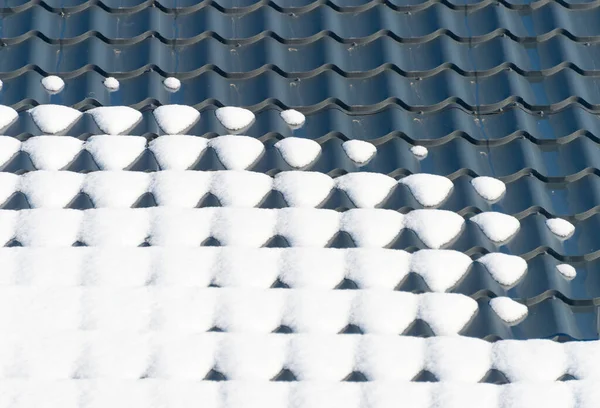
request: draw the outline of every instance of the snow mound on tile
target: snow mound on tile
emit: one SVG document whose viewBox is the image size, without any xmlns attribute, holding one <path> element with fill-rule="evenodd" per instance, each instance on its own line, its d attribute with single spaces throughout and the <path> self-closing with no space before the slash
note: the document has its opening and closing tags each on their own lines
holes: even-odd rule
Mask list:
<svg viewBox="0 0 600 408">
<path fill-rule="evenodd" d="M 358 247 L 372 247 L 379 248 L 387 246 L 392 243 L 402 229 L 404 217 L 403 214 L 393 210 L 359 209 L 352 209 L 343 213 L 341 220 L 341 230 L 349 233 Z"/>
<path fill-rule="evenodd" d="M 292 128 L 298 128 L 302 126 L 305 122 L 305 116 L 300 112 L 296 110 L 292 109 L 281 111 L 280 115 L 283 120 Z"/>
<path fill-rule="evenodd" d="M 167 77 L 163 82 L 163 84 L 167 90 L 167 91 L 171 92 L 175 92 L 179 90 L 181 86 L 181 84 L 180 80 L 174 77 Z"/>
<path fill-rule="evenodd" d="M 95 161 L 102 170 L 123 170 L 132 164 L 144 151 L 146 147 L 146 138 L 138 136 L 97 135 L 89 138 L 86 142 L 85 149 L 91 153 Z"/>
<path fill-rule="evenodd" d="M 65 208 L 81 190 L 85 175 L 80 173 L 61 171 L 34 171 L 26 174 L 21 177 L 19 186 L 19 190 L 25 194 L 30 205 L 34 208 Z"/>
<path fill-rule="evenodd" d="M 356 164 L 360 166 L 366 165 L 374 156 L 376 154 L 377 150 L 376 146 L 369 142 L 361 140 L 348 140 L 343 143 L 342 146 L 347 156 Z"/>
<path fill-rule="evenodd" d="M 162 170 L 186 170 L 194 165 L 205 150 L 209 143 L 208 139 L 196 136 L 178 135 L 170 135 L 156 138 L 149 143 L 149 149 L 154 155 L 159 165 Z"/>
<path fill-rule="evenodd" d="M 568 264 L 560 264 L 556 266 L 556 268 L 562 276 L 569 280 L 574 279 L 576 276 L 576 269 L 572 266 Z"/>
<path fill-rule="evenodd" d="M 274 176 L 273 185 L 274 190 L 281 192 L 288 206 L 293 207 L 317 207 L 330 195 L 335 183 L 333 179 L 326 174 L 318 172 L 284 171 Z"/>
<path fill-rule="evenodd" d="M 575 226 L 568 221 L 560 218 L 554 218 L 552 219 L 547 219 L 546 224 L 552 233 L 561 238 L 568 238 L 573 234 L 575 230 Z"/>
<path fill-rule="evenodd" d="M 69 246 L 78 241 L 81 223 L 85 212 L 68 209 L 37 209 L 35 210 L 26 210 L 18 211 L 18 222 L 15 233 L 15 238 L 25 246 L 34 247 L 46 247 Z"/>
<path fill-rule="evenodd" d="M 4 81 L 0 80 L 0 91 L 3 87 L 3 82 Z"/>
<path fill-rule="evenodd" d="M 226 135 L 210 139 L 208 143 L 210 147 L 214 149 L 219 159 L 226 169 L 231 170 L 245 170 L 255 163 L 264 152 L 264 147 L 263 143 L 253 137 L 233 135 Z"/>
<path fill-rule="evenodd" d="M 17 191 L 20 181 L 20 177 L 15 174 L 4 172 L 0 172 L 0 204 L 4 203 L 11 196 Z"/>
<path fill-rule="evenodd" d="M 212 173 L 211 191 L 219 200 L 222 206 L 233 207 L 257 207 L 260 203 L 272 189 L 273 183 L 273 179 L 266 174 L 246 171 L 217 171 Z"/>
<path fill-rule="evenodd" d="M 18 119 L 18 115 L 17 111 L 10 107 L 4 105 L 0 105 L 0 130 L 4 129 L 11 125 Z"/>
<path fill-rule="evenodd" d="M 465 295 L 445 293 L 426 293 L 419 296 L 420 303 L 418 313 L 418 318 L 426 321 L 437 336 L 456 335 L 464 328 L 478 310 L 478 305 L 475 300 Z"/>
<path fill-rule="evenodd" d="M 149 174 L 142 172 L 120 171 L 101 171 L 89 173 L 86 178 L 82 189 L 90 198 L 96 208 L 110 207 L 111 208 L 131 208 L 141 196 L 149 190 L 151 179 Z"/>
<path fill-rule="evenodd" d="M 472 217 L 470 220 L 476 223 L 487 237 L 492 241 L 498 243 L 504 242 L 516 234 L 520 226 L 519 220 L 512 216 L 506 214 L 495 212 L 484 212 Z"/>
<path fill-rule="evenodd" d="M 73 137 L 63 136 L 39 136 L 30 138 L 21 145 L 22 150 L 28 153 L 36 169 L 41 170 L 59 170 L 63 168 L 73 161 L 77 155 L 83 148 L 83 142 Z"/>
<path fill-rule="evenodd" d="M 499 199 L 506 191 L 506 187 L 505 183 L 498 179 L 491 177 L 485 176 L 482 176 L 471 179 L 471 183 L 475 190 L 480 196 L 486 200 L 491 201 L 495 201 Z"/>
<path fill-rule="evenodd" d="M 43 133 L 50 134 L 56 134 L 67 130 L 81 117 L 82 113 L 77 110 L 67 106 L 47 104 L 49 105 L 40 105 L 33 108 L 28 111 L 31 115 L 33 120 L 36 125 Z"/>
<path fill-rule="evenodd" d="M 423 146 L 417 145 L 410 148 L 411 153 L 418 159 L 420 160 L 425 158 L 428 154 L 428 149 Z"/>
<path fill-rule="evenodd" d="M 410 258 L 410 271 L 414 272 L 422 276 L 424 280 L 430 289 L 435 292 L 445 292 L 454 286 L 466 273 L 472 262 L 470 257 L 460 252 L 451 250 L 436 250 L 424 249 L 413 253 Z"/>
<path fill-rule="evenodd" d="M 489 253 L 476 260 L 480 263 L 485 266 L 492 278 L 502 285 L 507 286 L 512 286 L 527 272 L 527 264 L 525 260 L 517 256 L 500 253 Z"/>
<path fill-rule="evenodd" d="M 126 132 L 130 130 L 142 120 L 142 113 L 128 106 L 111 106 L 109 107 L 100 107 L 94 108 L 86 112 L 91 115 L 99 129 L 109 135 L 118 135 Z"/>
<path fill-rule="evenodd" d="M 13 137 L 7 136 L 0 136 L 0 166 L 4 165 L 13 157 L 14 157 L 21 148 L 21 142 L 17 139 Z"/>
<path fill-rule="evenodd" d="M 244 129 L 252 124 L 255 119 L 255 115 L 250 110 L 239 107 L 224 107 L 216 109 L 215 114 L 220 123 L 227 129 L 231 131 L 236 131 Z"/>
<path fill-rule="evenodd" d="M 426 207 L 434 207 L 440 205 L 449 195 L 453 187 L 452 181 L 445 177 L 437 175 L 421 173 L 423 174 L 413 174 L 399 180 L 399 183 L 406 185 L 408 187 L 415 198 L 420 204 Z"/>
<path fill-rule="evenodd" d="M 65 85 L 64 81 L 59 77 L 54 75 L 50 75 L 42 79 L 41 82 L 42 85 L 47 92 L 51 94 L 56 94 L 62 91 Z"/>
<path fill-rule="evenodd" d="M 334 236 L 339 230 L 341 214 L 338 211 L 307 208 L 285 208 L 278 211 L 276 232 L 287 239 L 291 246 L 316 247 L 324 247 Z"/>
<path fill-rule="evenodd" d="M 384 174 L 378 173 L 361 172 L 357 173 L 349 173 L 335 179 L 336 188 L 343 190 L 353 202 L 356 207 L 363 208 L 373 208 L 382 203 L 388 197 L 392 190 L 396 185 L 396 180 Z"/>
<path fill-rule="evenodd" d="M 287 164 L 294 168 L 302 168 L 307 166 L 315 161 L 321 152 L 321 147 L 315 140 L 293 137 L 288 137 L 281 140 L 274 145 L 279 151 Z"/>
<path fill-rule="evenodd" d="M 104 86 L 111 92 L 117 91 L 119 89 L 120 85 L 119 81 L 115 78 L 113 77 L 107 77 L 103 82 Z"/>
<path fill-rule="evenodd" d="M 182 171 L 165 170 L 153 173 L 153 183 L 151 189 L 158 206 L 169 206 L 189 208 L 195 208 L 203 197 L 210 191 L 212 176 L 212 172 L 194 171 Z"/>
<path fill-rule="evenodd" d="M 456 238 L 460 233 L 464 224 L 464 219 L 456 213 L 444 210 L 430 209 L 425 210 L 414 210 L 406 214 L 404 223 L 406 227 L 414 231 L 421 240 L 427 247 L 435 249 L 439 248 Z"/>
<path fill-rule="evenodd" d="M 494 312 L 505 322 L 510 324 L 518 322 L 526 316 L 528 312 L 527 306 L 517 302 L 508 297 L 498 297 L 491 299 L 489 303 Z"/>
<path fill-rule="evenodd" d="M 186 131 L 198 121 L 200 117 L 200 112 L 191 106 L 174 104 L 172 105 L 163 105 L 157 108 L 152 112 L 160 128 L 168 135 L 174 135 L 182 133 Z"/>
</svg>

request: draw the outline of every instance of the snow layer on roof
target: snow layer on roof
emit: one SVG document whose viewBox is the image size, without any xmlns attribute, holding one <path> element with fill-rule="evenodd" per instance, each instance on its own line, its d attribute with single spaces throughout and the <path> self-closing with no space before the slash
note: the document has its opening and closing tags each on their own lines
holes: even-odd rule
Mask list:
<svg viewBox="0 0 600 408">
<path fill-rule="evenodd" d="M 500 253 L 489 253 L 477 259 L 477 262 L 483 264 L 495 280 L 501 284 L 507 286 L 512 286 L 527 272 L 527 264 L 524 259 L 517 256 Z"/>
<path fill-rule="evenodd" d="M 9 173 L 5 172 L 0 172 L 0 203 L 4 202 L 16 192 L 18 188 L 20 181 L 20 177 L 14 174 Z"/>
<path fill-rule="evenodd" d="M 28 153 L 36 169 L 43 170 L 59 170 L 63 168 L 73 161 L 78 153 L 83 149 L 83 141 L 73 137 L 61 136 L 57 137 L 53 136 L 38 136 L 30 138 L 21 145 L 22 150 Z"/>
<path fill-rule="evenodd" d="M 210 191 L 218 197 L 222 206 L 249 207 L 257 207 L 260 203 L 272 189 L 273 183 L 273 179 L 266 174 L 246 171 L 217 171 L 212 174 Z"/>
<path fill-rule="evenodd" d="M 510 215 L 497 212 L 485 212 L 473 216 L 470 220 L 478 225 L 486 236 L 494 242 L 504 242 L 514 236 L 520 227 L 520 223 L 518 219 Z"/>
<path fill-rule="evenodd" d="M 90 152 L 98 165 L 104 170 L 123 170 L 132 164 L 144 151 L 146 147 L 146 139 L 142 137 L 130 136 L 104 135 L 92 136 L 85 142 L 85 149 Z"/>
<path fill-rule="evenodd" d="M 227 129 L 231 131 L 236 131 L 244 129 L 251 125 L 255 119 L 254 114 L 250 111 L 246 109 L 239 107 L 224 107 L 218 108 L 215 112 L 215 114 L 220 123 Z"/>
<path fill-rule="evenodd" d="M 457 214 L 446 210 L 415 210 L 408 213 L 405 218 L 405 226 L 415 232 L 424 244 L 431 248 L 438 249 L 451 241 L 459 235 L 464 225 L 464 219 Z"/>
<path fill-rule="evenodd" d="M 342 146 L 347 156 L 356 164 L 360 166 L 366 165 L 374 156 L 377 152 L 377 148 L 371 143 L 366 141 L 358 140 L 348 140 L 343 143 Z"/>
<path fill-rule="evenodd" d="M 43 133 L 48 134 L 56 134 L 67 130 L 81 117 L 82 113 L 75 109 L 65 106 L 47 104 L 49 105 L 39 105 L 33 108 L 28 111 L 31 115 L 34 122 Z"/>
<path fill-rule="evenodd" d="M 420 160 L 425 158 L 428 154 L 428 149 L 423 146 L 417 145 L 410 148 L 411 151 L 416 158 Z"/>
<path fill-rule="evenodd" d="M 66 207 L 81 190 L 85 176 L 79 173 L 59 171 L 36 171 L 27 173 L 21 177 L 17 188 L 26 195 L 28 203 L 34 208 L 38 207 L 55 208 L 61 208 Z"/>
<path fill-rule="evenodd" d="M 175 92 L 179 90 L 181 86 L 181 84 L 180 80 L 174 77 L 167 77 L 163 82 L 164 85 L 166 89 L 170 92 Z"/>
<path fill-rule="evenodd" d="M 0 105 L 0 131 L 6 128 L 13 123 L 18 119 L 18 115 L 17 111 L 10 107 L 4 105 Z"/>
<path fill-rule="evenodd" d="M 219 159 L 226 169 L 233 170 L 245 170 L 255 163 L 264 152 L 264 145 L 258 140 L 250 137 L 234 135 L 224 135 L 209 140 L 209 146 L 214 149 Z"/>
<path fill-rule="evenodd" d="M 576 269 L 572 266 L 568 264 L 560 264 L 556 266 L 556 268 L 562 276 L 569 280 L 574 279 L 576 276 Z"/>
<path fill-rule="evenodd" d="M 99 129 L 109 135 L 117 135 L 125 133 L 132 129 L 135 125 L 141 121 L 142 115 L 139 111 L 127 106 L 111 106 L 109 107 L 100 107 L 94 108 L 86 112 L 91 115 Z"/>
<path fill-rule="evenodd" d="M 440 205 L 449 195 L 453 187 L 452 181 L 445 177 L 437 175 L 423 173 L 410 175 L 399 180 L 399 183 L 406 185 L 408 187 L 415 198 L 420 204 L 426 207 L 434 207 Z"/>
<path fill-rule="evenodd" d="M 278 173 L 274 178 L 273 183 L 274 190 L 281 192 L 287 204 L 292 207 L 317 207 L 329 196 L 336 182 L 329 176 L 323 173 L 316 172 L 286 171 Z"/>
<path fill-rule="evenodd" d="M 483 198 L 489 201 L 495 201 L 499 199 L 506 191 L 506 187 L 505 183 L 498 179 L 491 177 L 485 176 L 481 176 L 475 178 L 471 180 L 471 183 L 478 194 Z"/>
<path fill-rule="evenodd" d="M 200 117 L 200 113 L 193 107 L 185 105 L 162 105 L 154 110 L 153 114 L 160 128 L 166 133 L 170 135 L 174 135 L 182 133 L 186 131 L 198 121 Z"/>
<path fill-rule="evenodd" d="M 315 161 L 321 152 L 321 147 L 315 140 L 293 137 L 287 137 L 277 142 L 275 146 L 279 151 L 287 164 L 294 168 L 302 168 L 307 166 Z"/>
<path fill-rule="evenodd" d="M 336 187 L 345 191 L 348 196 L 357 207 L 367 208 L 371 208 L 375 207 L 387 198 L 397 183 L 394 179 L 384 174 L 376 173 L 361 172 L 359 173 L 349 173 L 335 179 L 335 183 Z"/>
<path fill-rule="evenodd" d="M 16 155 L 21 148 L 21 142 L 17 139 L 12 137 L 6 136 L 0 136 L 0 166 L 2 166 L 8 162 L 12 157 Z"/>
<path fill-rule="evenodd" d="M 111 92 L 117 91 L 119 89 L 120 85 L 119 81 L 116 78 L 112 77 L 107 77 L 103 82 L 104 86 Z"/>
<path fill-rule="evenodd" d="M 196 136 L 178 135 L 171 135 L 167 137 L 159 137 L 153 140 L 149 143 L 148 147 L 155 157 L 159 165 L 162 170 L 187 170 L 195 164 L 208 145 L 208 139 Z"/>
<path fill-rule="evenodd" d="M 132 207 L 143 194 L 148 191 L 151 183 L 151 175 L 147 173 L 122 171 L 105 171 L 101 172 L 92 172 L 86 176 L 82 191 L 88 195 L 96 208 L 108 207 L 111 208 L 127 208 Z"/>
<path fill-rule="evenodd" d="M 41 84 L 48 93 L 52 94 L 56 94 L 63 90 L 65 84 L 63 80 L 59 77 L 54 75 L 49 76 L 45 77 L 41 80 Z"/>
<path fill-rule="evenodd" d="M 547 227 L 556 235 L 561 238 L 568 238 L 573 234 L 575 230 L 575 226 L 566 220 L 559 218 L 555 218 L 551 219 L 547 219 L 546 222 Z"/>
<path fill-rule="evenodd" d="M 517 302 L 513 300 L 508 297 L 497 297 L 490 300 L 490 306 L 499 317 L 505 322 L 511 324 L 518 322 L 526 316 L 528 312 L 527 306 Z"/>
<path fill-rule="evenodd" d="M 300 112 L 296 110 L 292 109 L 281 111 L 280 115 L 283 120 L 292 128 L 299 128 L 304 124 L 305 120 L 305 116 Z"/>
</svg>

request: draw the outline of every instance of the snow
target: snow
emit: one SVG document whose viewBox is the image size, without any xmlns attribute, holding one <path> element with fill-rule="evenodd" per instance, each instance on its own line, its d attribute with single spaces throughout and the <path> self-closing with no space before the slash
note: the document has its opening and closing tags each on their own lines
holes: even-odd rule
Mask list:
<svg viewBox="0 0 600 408">
<path fill-rule="evenodd" d="M 464 219 L 456 213 L 444 210 L 430 209 L 414 210 L 405 215 L 405 227 L 414 231 L 422 242 L 429 248 L 437 249 L 447 244 L 454 239 L 461 233 L 464 223 Z"/>
<path fill-rule="evenodd" d="M 188 208 L 193 208 L 197 207 L 200 201 L 210 190 L 212 176 L 212 172 L 192 171 L 179 171 L 166 170 L 154 173 L 151 191 L 156 201 L 158 206 L 170 206 Z"/>
<path fill-rule="evenodd" d="M 336 188 L 343 190 L 353 202 L 356 207 L 363 208 L 373 208 L 382 203 L 390 194 L 392 190 L 396 185 L 396 180 L 384 174 L 376 173 L 358 172 L 360 173 L 349 173 L 335 179 Z"/>
<path fill-rule="evenodd" d="M 110 91 L 108 92 L 113 92 L 118 90 L 120 86 L 119 82 L 116 78 L 112 77 L 107 77 L 103 82 L 104 86 Z"/>
<path fill-rule="evenodd" d="M 478 310 L 477 302 L 473 299 L 465 295 L 449 293 L 425 293 L 419 296 L 419 307 L 417 317 L 423 320 L 429 325 L 436 336 L 457 335 L 469 322 Z"/>
<path fill-rule="evenodd" d="M 163 82 L 164 85 L 167 91 L 171 92 L 175 92 L 179 90 L 181 86 L 181 81 L 178 79 L 174 77 L 167 77 Z"/>
<path fill-rule="evenodd" d="M 492 241 L 498 243 L 505 242 L 515 235 L 520 228 L 520 224 L 519 220 L 512 216 L 506 214 L 495 212 L 483 212 L 472 217 L 470 221 L 475 222 L 481 229 L 484 234 Z"/>
<path fill-rule="evenodd" d="M 220 123 L 227 129 L 231 131 L 238 131 L 248 127 L 255 121 L 255 115 L 249 110 L 239 107 L 221 107 L 216 110 L 215 114 Z"/>
<path fill-rule="evenodd" d="M 108 107 L 97 107 L 85 112 L 91 115 L 99 129 L 109 135 L 119 135 L 127 132 L 140 122 L 142 118 L 142 113 L 128 106 L 112 106 Z"/>
<path fill-rule="evenodd" d="M 172 105 L 161 105 L 152 112 L 159 126 L 166 134 L 171 135 L 181 134 L 193 126 L 200 118 L 200 112 L 191 106 L 181 105 Z"/>
<path fill-rule="evenodd" d="M 441 204 L 450 194 L 453 188 L 453 184 L 452 181 L 445 177 L 437 175 L 422 173 L 424 174 L 413 174 L 399 180 L 399 183 L 407 186 L 417 201 L 425 207 L 435 207 Z"/>
<path fill-rule="evenodd" d="M 314 140 L 295 137 L 287 137 L 277 142 L 274 146 L 278 149 L 286 163 L 292 167 L 297 169 L 305 167 L 309 165 L 315 161 L 321 152 L 321 146 Z"/>
<path fill-rule="evenodd" d="M 48 105 L 39 105 L 27 111 L 31 114 L 34 123 L 44 134 L 55 134 L 66 131 L 82 116 L 82 113 L 77 110 L 67 106 L 47 104 Z"/>
<path fill-rule="evenodd" d="M 569 362 L 565 350 L 565 346 L 550 340 L 536 340 L 517 341 L 513 340 L 500 341 L 493 344 L 492 349 L 492 355 L 493 367 L 502 372 L 510 382 L 525 381 L 555 381 L 564 374 L 567 373 Z"/>
<path fill-rule="evenodd" d="M 17 191 L 19 183 L 20 177 L 14 174 L 9 173 L 5 172 L 0 172 L 0 204 L 5 203 L 7 199 L 13 195 Z"/>
<path fill-rule="evenodd" d="M 88 195 L 96 208 L 110 207 L 111 208 L 131 208 L 141 196 L 148 191 L 151 181 L 151 177 L 148 173 L 124 171 L 101 171 L 99 172 L 93 172 L 86 175 L 82 191 Z"/>
<path fill-rule="evenodd" d="M 458 251 L 446 250 L 431 250 L 426 249 L 415 252 L 410 257 L 410 271 L 414 272 L 423 277 L 424 281 L 431 290 L 435 292 L 445 292 L 452 288 L 466 273 L 472 262 L 470 257 Z"/>
<path fill-rule="evenodd" d="M 56 94 L 62 91 L 65 85 L 64 81 L 60 77 L 53 75 L 45 77 L 41 80 L 41 84 L 48 93 L 52 94 Z"/>
<path fill-rule="evenodd" d="M 219 200 L 222 206 L 243 207 L 254 207 L 258 206 L 271 190 L 273 183 L 273 179 L 266 174 L 246 171 L 218 171 L 212 173 L 211 184 L 210 190 Z"/>
<path fill-rule="evenodd" d="M 10 107 L 4 105 L 0 105 L 0 131 L 5 129 L 12 124 L 18 119 L 18 115 L 17 111 Z"/>
<path fill-rule="evenodd" d="M 20 191 L 26 195 L 28 203 L 34 208 L 65 208 L 81 190 L 85 175 L 80 173 L 61 171 L 34 171 L 25 174 L 20 178 L 18 187 Z"/>
<path fill-rule="evenodd" d="M 21 142 L 17 139 L 13 137 L 7 136 L 0 136 L 0 166 L 4 166 L 10 159 L 14 157 L 21 148 Z"/>
<path fill-rule="evenodd" d="M 479 195 L 486 200 L 493 202 L 498 200 L 506 191 L 506 187 L 505 183 L 498 179 L 491 177 L 485 176 L 481 176 L 472 179 L 471 183 L 474 188 Z"/>
<path fill-rule="evenodd" d="M 138 246 L 144 242 L 150 231 L 150 212 L 143 209 L 112 209 L 101 208 L 91 210 L 79 211 L 82 217 L 79 228 L 82 242 L 89 246 L 132 247 Z"/>
<path fill-rule="evenodd" d="M 36 169 L 41 170 L 60 170 L 72 162 L 83 148 L 83 141 L 73 137 L 63 136 L 38 136 L 27 139 L 21 146 L 22 151 L 28 153 Z"/>
<path fill-rule="evenodd" d="M 411 146 L 410 150 L 413 155 L 418 159 L 420 160 L 425 158 L 428 154 L 428 150 L 425 146 L 416 145 L 412 147 Z"/>
<path fill-rule="evenodd" d="M 277 221 L 276 232 L 286 238 L 291 246 L 320 247 L 324 247 L 334 236 L 339 231 L 341 214 L 333 210 L 326 210 L 307 208 L 286 208 L 281 210 L 277 210 Z"/>
<path fill-rule="evenodd" d="M 86 142 L 85 149 L 90 152 L 101 170 L 123 170 L 132 164 L 144 151 L 146 147 L 146 141 L 145 137 L 133 136 L 101 135 L 96 135 L 89 138 Z"/>
<path fill-rule="evenodd" d="M 525 260 L 517 256 L 500 253 L 489 253 L 476 260 L 480 263 L 485 266 L 492 278 L 502 285 L 507 286 L 511 286 L 518 282 L 523 277 L 527 270 L 527 264 Z"/>
<path fill-rule="evenodd" d="M 403 227 L 404 216 L 399 212 L 392 210 L 358 209 L 352 209 L 343 213 L 340 224 L 340 229 L 349 233 L 356 245 L 360 247 L 373 247 L 378 248 L 387 246 L 391 244 L 399 234 Z"/>
<path fill-rule="evenodd" d="M 377 151 L 376 146 L 366 141 L 358 140 L 348 140 L 343 143 L 342 146 L 346 154 L 356 165 L 361 166 L 365 165 L 373 158 Z"/>
<path fill-rule="evenodd" d="M 575 278 L 577 274 L 576 269 L 572 266 L 568 264 L 560 264 L 555 267 L 558 271 L 565 279 L 570 280 Z"/>
<path fill-rule="evenodd" d="M 84 216 L 83 212 L 69 209 L 35 209 L 18 211 L 18 222 L 15 228 L 14 236 L 23 246 L 40 247 L 51 247 L 70 246 L 79 239 L 80 228 L 82 220 Z"/>
<path fill-rule="evenodd" d="M 493 311 L 505 322 L 509 324 L 515 324 L 521 321 L 528 313 L 528 309 L 526 305 L 517 302 L 508 297 L 501 296 L 491 299 L 489 303 Z"/>
<path fill-rule="evenodd" d="M 226 135 L 210 139 L 208 143 L 210 147 L 214 149 L 219 159 L 226 169 L 231 170 L 244 170 L 252 166 L 261 156 L 264 152 L 264 145 L 258 140 L 252 137 L 235 135 Z"/>
<path fill-rule="evenodd" d="M 296 110 L 292 109 L 281 111 L 280 115 L 283 120 L 291 127 L 295 129 L 300 127 L 304 124 L 305 120 L 305 116 L 300 112 Z"/>
<path fill-rule="evenodd" d="M 159 165 L 162 170 L 186 170 L 194 165 L 205 150 L 208 145 L 208 139 L 196 136 L 178 135 L 170 135 L 156 138 L 149 143 L 148 147 L 155 157 Z"/>
<path fill-rule="evenodd" d="M 547 227 L 557 236 L 561 238 L 568 238 L 573 234 L 575 230 L 575 226 L 569 222 L 563 219 L 559 218 L 554 218 L 552 219 L 547 219 L 546 222 Z"/>
<path fill-rule="evenodd" d="M 326 174 L 318 172 L 286 171 L 276 174 L 273 180 L 273 190 L 280 191 L 289 207 L 316 207 L 323 203 L 331 193 L 335 183 L 333 179 Z"/>
</svg>

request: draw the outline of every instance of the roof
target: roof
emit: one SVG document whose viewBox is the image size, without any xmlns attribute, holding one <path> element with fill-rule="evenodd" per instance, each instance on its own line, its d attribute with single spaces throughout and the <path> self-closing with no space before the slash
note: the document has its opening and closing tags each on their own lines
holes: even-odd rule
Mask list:
<svg viewBox="0 0 600 408">
<path fill-rule="evenodd" d="M 208 407 L 457 407 L 597 407 L 599 316 L 597 181 L 600 99 L 600 4 L 589 1 L 370 1 L 359 0 L 295 1 L 8 1 L 0 9 L 0 327 L 9 335 L 0 339 L 0 375 L 6 385 L 6 398 L 20 406 L 118 406 L 134 400 L 141 406 L 186 406 L 199 400 Z"/>
</svg>

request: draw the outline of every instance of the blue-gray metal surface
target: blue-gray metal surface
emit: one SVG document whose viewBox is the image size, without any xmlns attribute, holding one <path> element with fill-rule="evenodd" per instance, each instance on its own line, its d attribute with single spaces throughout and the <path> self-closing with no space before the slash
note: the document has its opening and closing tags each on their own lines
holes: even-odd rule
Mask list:
<svg viewBox="0 0 600 408">
<path fill-rule="evenodd" d="M 143 111 L 143 120 L 130 132 L 151 139 L 161 134 L 151 112 L 157 105 L 173 103 L 193 105 L 202 112 L 202 119 L 187 133 L 211 138 L 226 132 L 212 114 L 215 107 L 227 105 L 249 106 L 258 116 L 247 134 L 263 141 L 267 152 L 250 170 L 272 174 L 290 169 L 273 146 L 277 140 L 292 135 L 316 140 L 322 147 L 321 157 L 307 169 L 338 176 L 353 171 L 374 171 L 400 178 L 413 173 L 425 172 L 449 176 L 456 185 L 452 194 L 440 207 L 468 217 L 482 211 L 498 211 L 514 215 L 522 222 L 518 234 L 505 245 L 494 246 L 472 222 L 450 246 L 475 258 L 494 250 L 525 257 L 529 273 L 512 287 L 501 287 L 477 262 L 452 291 L 477 298 L 481 309 L 462 334 L 494 340 L 508 338 L 598 339 L 600 293 L 600 173 L 597 165 L 600 161 L 600 5 L 597 1 L 439 0 L 205 0 L 89 0 L 5 0 L 0 3 L 0 103 L 17 108 L 20 118 L 3 133 L 23 140 L 41 133 L 25 110 L 39 104 L 56 103 L 86 110 L 96 106 L 128 105 Z M 488 299 L 504 294 L 529 305 L 529 317 L 520 325 L 507 326 L 489 309 Z M 492 205 L 474 193 L 469 180 L 479 175 L 496 176 L 507 183 L 506 196 Z M 369 165 L 359 168 L 344 155 L 341 142 L 351 139 L 370 140 L 379 150 Z M 405 212 L 420 206 L 401 184 L 380 207 Z M 574 237 L 560 241 L 544 225 L 547 217 L 562 216 L 576 225 Z M 308 115 L 305 126 L 292 132 L 279 118 L 279 111 L 292 106 Z M 18 174 L 36 169 L 26 153 L 21 152 L 0 169 Z M 101 132 L 86 114 L 68 132 L 83 139 Z M 59 74 L 66 82 L 64 91 L 49 96 L 39 84 L 47 74 Z M 425 247 L 414 233 L 406 231 L 390 246 L 413 251 Z M 341 211 L 354 207 L 350 199 L 338 190 L 320 206 Z M 215 170 L 223 168 L 210 147 L 192 169 Z M 129 170 L 152 171 L 161 169 L 148 149 Z M 430 290 L 419 276 L 411 274 L 397 289 L 419 292 Z M 66 170 L 85 172 L 99 170 L 91 157 L 78 157 Z M 577 278 L 567 282 L 554 267 L 567 262 L 577 269 Z M 169 75 L 182 80 L 182 90 L 170 94 L 161 83 Z M 17 194 L 0 207 L 16 209 L 28 208 L 27 199 Z M 271 194 L 260 207 L 275 208 L 287 205 L 280 195 Z M 417 143 L 428 147 L 430 155 L 419 161 L 408 150 Z M 109 93 L 101 82 L 109 75 L 120 80 L 120 90 Z M 74 208 L 91 208 L 94 204 L 82 195 L 70 205 Z M 421 322 L 406 332 L 416 335 L 432 334 Z M 353 246 L 350 237 L 338 237 L 333 246 Z M 136 206 L 156 205 L 151 197 L 143 197 Z M 219 205 L 218 200 L 206 199 L 198 206 Z"/>
</svg>

